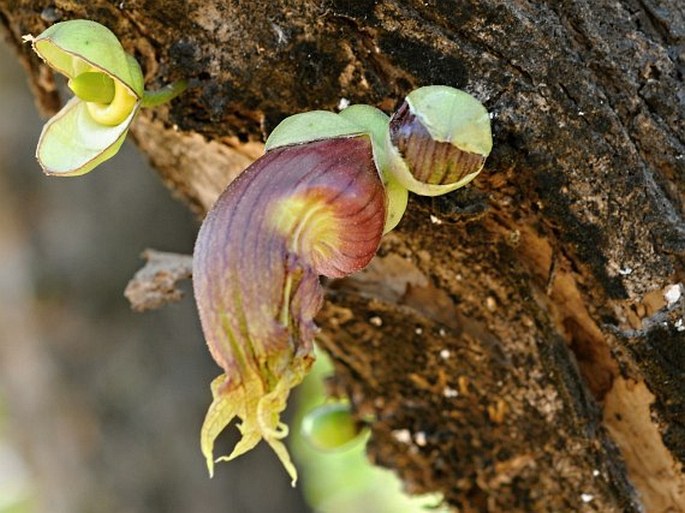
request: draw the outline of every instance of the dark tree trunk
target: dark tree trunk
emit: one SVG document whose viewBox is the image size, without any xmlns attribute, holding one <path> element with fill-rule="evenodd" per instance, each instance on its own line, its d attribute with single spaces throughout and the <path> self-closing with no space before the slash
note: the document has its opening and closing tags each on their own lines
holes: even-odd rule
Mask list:
<svg viewBox="0 0 685 513">
<path fill-rule="evenodd" d="M 685 190 L 685 5 L 679 0 L 540 2 L 525 1 L 359 0 L 241 2 L 236 0 L 0 1 L 0 20 L 29 72 L 39 105 L 49 113 L 60 104 L 51 74 L 20 40 L 23 33 L 37 34 L 57 19 L 90 18 L 109 26 L 143 65 L 149 87 L 185 77 L 195 86 L 170 106 L 141 114 L 132 134 L 173 192 L 202 214 L 234 176 L 260 153 L 263 137 L 285 116 L 311 108 L 335 110 L 342 98 L 393 110 L 409 90 L 424 84 L 448 84 L 474 93 L 493 114 L 495 147 L 483 173 L 466 189 L 437 199 L 413 198 L 399 228 L 385 238 L 380 254 L 367 271 L 329 285 L 329 301 L 319 317 L 323 344 L 335 357 L 338 371 L 334 386 L 350 395 L 359 413 L 377 415 L 369 451 L 375 462 L 397 469 L 411 491 L 439 490 L 462 511 L 522 511 L 675 512 L 685 510 L 685 325 L 682 281 L 685 240 L 682 195 Z"/>
</svg>

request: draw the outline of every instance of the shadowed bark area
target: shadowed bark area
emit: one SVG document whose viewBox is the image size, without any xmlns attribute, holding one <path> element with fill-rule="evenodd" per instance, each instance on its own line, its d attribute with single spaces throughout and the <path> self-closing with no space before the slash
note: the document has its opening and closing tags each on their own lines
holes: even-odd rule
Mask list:
<svg viewBox="0 0 685 513">
<path fill-rule="evenodd" d="M 285 116 L 308 109 L 336 109 L 341 100 L 368 103 L 391 112 L 416 85 L 445 84 L 471 91 L 493 113 L 494 149 L 482 174 L 466 189 L 435 199 L 413 198 L 399 228 L 385 239 L 380 254 L 367 271 L 329 285 L 329 301 L 319 317 L 325 346 L 335 357 L 338 371 L 334 388 L 349 395 L 360 414 L 376 414 L 369 452 L 374 461 L 397 469 L 412 491 L 440 490 L 463 511 L 540 511 L 673 512 L 685 510 L 685 418 L 685 306 L 683 282 L 685 158 L 685 7 L 677 0 L 547 2 L 342 0 L 249 2 L 191 0 L 94 2 L 1 0 L 0 19 L 29 72 L 39 105 L 48 113 L 60 105 L 51 75 L 20 41 L 21 34 L 38 33 L 55 21 L 80 17 L 99 21 L 112 29 L 143 66 L 148 88 L 186 77 L 194 87 L 170 106 L 142 114 L 131 132 L 173 192 L 202 214 L 231 179 L 261 151 L 261 140 Z"/>
</svg>

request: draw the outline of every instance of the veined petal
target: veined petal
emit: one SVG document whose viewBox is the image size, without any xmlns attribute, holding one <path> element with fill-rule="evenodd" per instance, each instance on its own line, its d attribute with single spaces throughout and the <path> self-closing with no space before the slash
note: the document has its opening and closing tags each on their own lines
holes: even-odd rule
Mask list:
<svg viewBox="0 0 685 513">
<path fill-rule="evenodd" d="M 288 117 L 275 128 L 266 141 L 265 147 L 267 151 L 283 146 L 299 144 L 326 139 L 358 136 L 364 134 L 369 136 L 372 141 L 373 155 L 377 170 L 383 182 L 387 201 L 385 233 L 391 231 L 399 222 L 406 209 L 408 198 L 408 190 L 398 182 L 392 170 L 392 160 L 386 148 L 385 137 L 388 131 L 389 117 L 378 109 L 368 105 L 359 105 L 348 106 L 340 114 L 324 111 L 305 112 Z"/>
<path fill-rule="evenodd" d="M 234 416 L 240 419 L 239 428 L 244 438 L 228 459 L 248 450 L 262 437 L 271 445 L 294 480 L 297 475 L 281 440 L 287 433 L 287 427 L 279 420 L 290 390 L 301 381 L 313 361 L 312 343 L 316 328 L 313 320 L 321 305 L 323 297 L 318 275 L 337 277 L 362 269 L 375 254 L 383 231 L 386 203 L 382 184 L 374 164 L 370 137 L 360 136 L 325 140 L 277 148 L 268 152 L 239 176 L 223 193 L 204 221 L 195 247 L 193 276 L 195 295 L 206 340 L 214 358 L 225 372 L 213 386 L 214 399 L 203 428 L 202 445 L 211 473 L 213 441 Z"/>
<path fill-rule="evenodd" d="M 77 98 L 72 98 L 43 128 L 38 144 L 36 156 L 47 175 L 74 176 L 86 173 L 115 154 L 123 142 L 127 131 L 140 105 L 135 105 L 128 117 L 120 124 L 113 126 L 106 126 L 95 121 L 90 114 L 86 103 Z"/>
</svg>

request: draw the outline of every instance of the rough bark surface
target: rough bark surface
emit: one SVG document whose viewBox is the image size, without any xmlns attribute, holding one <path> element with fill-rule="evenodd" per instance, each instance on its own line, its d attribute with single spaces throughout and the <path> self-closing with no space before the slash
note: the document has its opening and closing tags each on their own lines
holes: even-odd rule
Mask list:
<svg viewBox="0 0 685 513">
<path fill-rule="evenodd" d="M 436 199 L 412 199 L 405 220 L 383 243 L 381 253 L 367 271 L 330 285 L 329 302 L 320 316 L 324 344 L 338 362 L 335 388 L 350 395 L 360 414 L 376 414 L 369 454 L 378 463 L 396 468 L 412 491 L 444 491 L 447 501 L 465 511 L 527 511 L 676 512 L 685 510 L 685 335 L 683 278 L 685 163 L 685 6 L 678 0 L 539 2 L 524 1 L 356 0 L 243 2 L 214 0 L 38 1 L 1 0 L 0 21 L 27 68 L 39 105 L 48 113 L 61 104 L 51 74 L 19 39 L 23 33 L 37 34 L 54 21 L 87 17 L 109 26 L 143 65 L 148 88 L 186 76 L 194 87 L 170 106 L 140 115 L 132 135 L 173 191 L 201 214 L 224 187 L 261 149 L 262 138 L 286 115 L 310 109 L 335 109 L 343 99 L 393 110 L 409 90 L 423 84 L 448 84 L 474 93 L 493 114 L 495 148 L 481 176 L 467 189 Z"/>
</svg>

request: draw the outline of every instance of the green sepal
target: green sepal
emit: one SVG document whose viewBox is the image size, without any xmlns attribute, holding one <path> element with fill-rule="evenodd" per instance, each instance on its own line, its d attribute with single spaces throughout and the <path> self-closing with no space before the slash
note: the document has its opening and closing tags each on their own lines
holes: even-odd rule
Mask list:
<svg viewBox="0 0 685 513">
<path fill-rule="evenodd" d="M 359 132 L 367 133 L 371 136 L 374 158 L 377 168 L 382 172 L 388 167 L 388 160 L 383 143 L 385 135 L 388 129 L 389 117 L 377 108 L 367 105 L 360 104 L 350 106 L 340 112 L 339 116 L 353 123 Z M 382 176 L 384 180 L 387 178 Z"/>
<path fill-rule="evenodd" d="M 461 150 L 485 156 L 489 155 L 493 146 L 489 114 L 483 104 L 471 95 L 461 90 L 446 86 L 435 85 L 422 87 L 411 92 L 406 98 L 408 104 L 411 110 L 421 121 L 435 141 L 451 143 Z"/>
<path fill-rule="evenodd" d="M 138 62 L 126 54 L 117 37 L 106 27 L 90 20 L 70 20 L 53 25 L 36 37 L 26 36 L 25 40 L 32 42 L 34 49 L 48 65 L 71 79 L 85 72 L 94 71 L 101 71 L 124 84 L 138 98 L 142 97 L 144 88 L 142 73 Z"/>
<path fill-rule="evenodd" d="M 74 97 L 52 118 L 44 125 L 38 144 L 36 157 L 47 175 L 76 176 L 84 174 L 116 154 L 125 139 L 126 133 L 140 105 L 135 106 L 127 118 L 121 123 L 115 126 L 108 126 L 95 122 L 88 111 L 88 104 Z"/>
<path fill-rule="evenodd" d="M 279 147 L 298 144 L 320 140 L 359 135 L 365 132 L 360 127 L 337 114 L 326 111 L 311 111 L 287 117 L 272 132 L 266 141 L 265 146 L 266 151 Z"/>
<path fill-rule="evenodd" d="M 384 181 L 387 202 L 386 219 L 383 233 L 385 234 L 391 231 L 398 225 L 406 210 L 408 202 L 408 195 L 409 191 L 398 181 L 392 175 L 388 175 L 392 177 Z"/>
</svg>

